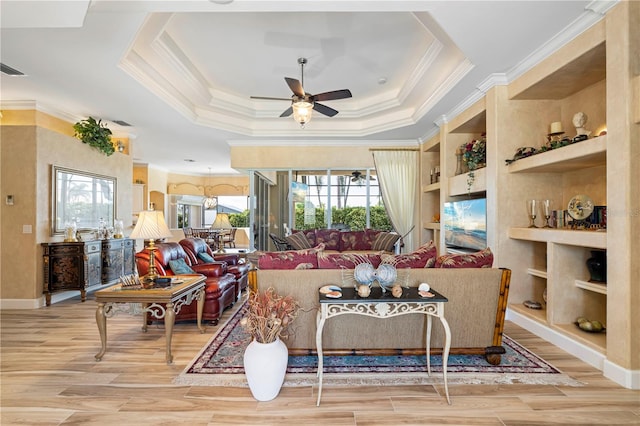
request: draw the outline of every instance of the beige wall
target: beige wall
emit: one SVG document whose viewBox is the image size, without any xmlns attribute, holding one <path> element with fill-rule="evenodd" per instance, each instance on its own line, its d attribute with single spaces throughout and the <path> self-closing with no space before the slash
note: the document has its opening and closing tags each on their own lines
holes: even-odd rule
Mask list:
<svg viewBox="0 0 640 426">
<path fill-rule="evenodd" d="M 231 166 L 236 169 L 256 170 L 267 169 L 325 169 L 329 168 L 358 170 L 356 169 L 370 168 L 374 167 L 372 154 L 367 146 L 337 146 L 333 145 L 321 146 L 308 146 L 231 146 Z"/>
<path fill-rule="evenodd" d="M 10 193 L 16 201 L 12 207 L 1 202 L 1 251 L 0 288 L 3 305 L 12 300 L 23 300 L 36 306 L 42 303 L 42 252 L 40 242 L 62 241 L 62 236 L 50 236 L 51 166 L 55 165 L 117 177 L 117 204 L 116 217 L 125 220 L 125 226 L 130 225 L 132 214 L 132 162 L 130 156 L 116 152 L 111 156 L 107 156 L 74 138 L 71 124 L 35 111 L 2 111 L 3 116 L 0 128 L 1 146 L 2 201 Z M 25 226 L 31 226 L 33 233 L 22 233 Z"/>
</svg>

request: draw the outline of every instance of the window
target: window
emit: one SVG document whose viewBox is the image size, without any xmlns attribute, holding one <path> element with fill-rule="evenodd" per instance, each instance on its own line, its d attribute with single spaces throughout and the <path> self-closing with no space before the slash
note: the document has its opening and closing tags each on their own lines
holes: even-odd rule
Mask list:
<svg viewBox="0 0 640 426">
<path fill-rule="evenodd" d="M 367 179 L 367 171 L 350 173 L 342 171 L 331 171 L 325 174 L 312 174 L 302 175 L 298 172 L 297 181 L 293 183 L 292 189 L 297 188 L 298 197 L 294 196 L 296 217 L 295 229 L 302 229 L 330 227 L 340 227 L 358 230 L 367 228 L 382 229 L 391 229 L 390 223 L 384 209 L 378 182 L 370 171 Z M 306 193 L 302 199 L 305 188 Z"/>
</svg>

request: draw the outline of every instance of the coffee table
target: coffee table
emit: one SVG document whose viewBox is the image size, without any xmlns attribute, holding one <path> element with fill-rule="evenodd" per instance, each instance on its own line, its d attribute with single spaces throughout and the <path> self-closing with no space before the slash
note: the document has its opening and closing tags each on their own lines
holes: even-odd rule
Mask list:
<svg viewBox="0 0 640 426">
<path fill-rule="evenodd" d="M 101 360 L 106 351 L 107 341 L 107 319 L 121 312 L 132 314 L 142 314 L 143 324 L 142 328 L 143 332 L 147 332 L 147 315 L 150 311 L 158 318 L 164 318 L 166 342 L 166 363 L 170 365 L 173 361 L 171 350 L 172 333 L 176 314 L 185 305 L 191 304 L 193 300 L 197 300 L 197 326 L 203 334 L 204 328 L 201 323 L 204 304 L 204 297 L 205 277 L 199 274 L 195 275 L 180 275 L 172 277 L 177 282 L 163 288 L 141 289 L 131 289 L 123 288 L 122 284 L 117 284 L 106 289 L 97 291 L 95 295 L 98 304 L 96 312 L 96 320 L 101 340 L 101 351 L 94 356 L 97 361 Z"/>
<path fill-rule="evenodd" d="M 318 356 L 318 369 L 317 373 L 319 381 L 317 404 L 319 407 L 321 399 L 323 376 L 323 359 L 322 336 L 324 324 L 328 319 L 341 315 L 350 314 L 360 315 L 386 319 L 397 316 L 416 313 L 426 315 L 427 319 L 426 338 L 427 375 L 431 375 L 430 354 L 430 344 L 432 324 L 432 318 L 437 317 L 443 325 L 445 336 L 445 345 L 443 349 L 442 358 L 443 377 L 447 402 L 451 404 L 448 388 L 447 375 L 447 365 L 451 342 L 451 332 L 444 315 L 444 307 L 448 299 L 436 291 L 430 290 L 434 297 L 421 297 L 418 293 L 418 289 L 414 287 L 404 289 L 401 298 L 394 298 L 389 291 L 383 293 L 380 287 L 376 287 L 371 290 L 371 294 L 365 298 L 359 296 L 354 288 L 342 288 L 342 298 L 330 298 L 319 292 L 319 301 L 320 305 L 317 315 L 316 345 Z"/>
</svg>

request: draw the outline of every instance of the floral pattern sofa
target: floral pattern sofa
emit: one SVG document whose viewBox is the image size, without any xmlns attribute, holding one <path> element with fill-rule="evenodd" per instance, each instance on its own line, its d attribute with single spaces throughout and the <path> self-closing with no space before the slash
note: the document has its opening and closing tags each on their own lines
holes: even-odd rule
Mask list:
<svg viewBox="0 0 640 426">
<path fill-rule="evenodd" d="M 493 255 L 489 247 L 474 253 L 458 255 L 450 254 L 438 256 L 436 248 L 432 241 L 410 253 L 402 254 L 394 254 L 384 251 L 366 251 L 338 252 L 331 250 L 326 250 L 324 243 L 308 249 L 257 253 L 257 263 L 258 269 L 266 270 L 271 269 L 289 270 L 312 269 L 354 269 L 357 264 L 365 262 L 371 263 L 376 269 L 381 263 L 389 263 L 399 268 L 491 268 L 493 264 Z"/>
</svg>

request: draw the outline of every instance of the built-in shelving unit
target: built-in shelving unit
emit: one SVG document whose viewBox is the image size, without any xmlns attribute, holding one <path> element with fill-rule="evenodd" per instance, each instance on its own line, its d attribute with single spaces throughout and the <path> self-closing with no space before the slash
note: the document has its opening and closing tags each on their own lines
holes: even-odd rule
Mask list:
<svg viewBox="0 0 640 426">
<path fill-rule="evenodd" d="M 634 294 L 628 281 L 634 270 L 628 253 L 622 253 L 622 247 L 632 247 L 635 254 L 638 250 L 627 219 L 629 186 L 633 179 L 631 158 L 638 149 L 630 149 L 629 135 L 635 135 L 633 105 L 640 104 L 637 93 L 630 93 L 640 80 L 632 74 L 629 60 L 639 43 L 632 44 L 624 31 L 609 30 L 618 26 L 630 25 L 632 12 L 639 10 L 622 1 L 618 8 L 625 11 L 603 19 L 506 85 L 490 87 L 482 98 L 455 116 L 443 121 L 438 137 L 424 144 L 422 150 L 422 167 L 434 163 L 433 153 L 438 152 L 441 176 L 438 186 L 422 182 L 422 228 L 426 235 L 440 234 L 440 245 L 444 247 L 444 227 L 431 219 L 438 201 L 442 213 L 444 202 L 483 197 L 487 198 L 487 241 L 494 254 L 494 266 L 510 268 L 512 272 L 507 315 L 509 319 L 557 345 L 600 369 L 610 368 L 621 356 L 610 357 L 612 346 L 624 341 L 625 371 L 616 370 L 617 379 L 639 383 L 638 366 L 629 360 L 635 356 L 628 352 L 638 342 L 628 334 L 628 323 L 638 324 L 625 301 Z M 570 200 L 578 194 L 588 195 L 596 206 L 607 206 L 609 229 L 587 230 L 543 228 L 544 218 L 537 216 L 534 227 L 528 228 L 527 199 L 551 200 L 553 210 L 566 210 Z M 563 137 L 573 138 L 576 134 L 572 119 L 577 112 L 586 113 L 589 138 L 506 164 L 520 147 L 540 148 L 548 143 L 551 123 L 560 122 L 564 131 Z M 456 175 L 456 149 L 462 144 L 478 138 L 483 132 L 487 136 L 487 163 L 485 168 L 475 171 L 475 182 L 470 189 L 467 184 L 467 174 Z M 609 262 L 608 279 L 617 276 L 616 285 L 592 282 L 586 263 L 594 250 L 606 250 L 615 267 Z M 574 321 L 579 315 L 602 322 L 607 330 L 602 333 L 588 333 L 575 326 Z M 540 301 L 543 309 L 529 309 L 522 303 L 528 300 Z M 622 177 L 627 192 L 621 193 L 616 186 Z"/>
<path fill-rule="evenodd" d="M 525 74 L 509 87 L 508 107 L 517 111 L 517 120 L 513 121 L 514 130 L 505 132 L 505 136 L 518 137 L 520 146 L 542 147 L 550 123 L 560 121 L 569 139 L 575 135 L 572 122 L 573 115 L 579 111 L 587 114 L 592 138 L 518 160 L 506 166 L 504 176 L 513 182 L 512 189 L 520 188 L 523 195 L 510 197 L 513 203 L 524 207 L 527 199 L 551 199 L 554 210 L 566 210 L 569 200 L 577 194 L 589 195 L 596 205 L 607 205 L 607 137 L 604 133 L 607 124 L 606 61 L 606 48 L 603 29 L 596 27 L 572 42 L 572 48 L 553 55 L 536 69 Z M 515 242 L 519 259 L 507 253 L 513 272 L 509 308 L 511 319 L 547 338 L 558 341 L 569 351 L 581 346 L 601 362 L 607 356 L 606 333 L 587 333 L 574 325 L 575 318 L 581 316 L 607 323 L 607 285 L 589 282 L 589 275 L 586 263 L 592 249 L 607 249 L 607 233 L 603 230 L 560 229 L 523 226 L 527 218 L 522 207 L 520 218 L 511 217 L 511 221 L 523 225 L 510 225 L 507 230 L 508 237 Z M 544 309 L 538 310 L 526 308 L 523 304 L 524 300 L 538 300 L 543 303 Z M 546 291 L 546 303 L 542 302 L 541 289 Z M 530 138 L 537 133 L 538 142 Z M 542 226 L 542 221 L 538 220 L 537 226 Z"/>
<path fill-rule="evenodd" d="M 426 243 L 433 240 L 440 253 L 441 226 L 439 222 L 436 222 L 441 212 L 440 202 L 442 183 L 442 174 L 440 145 L 440 137 L 437 135 L 423 144 L 420 154 L 421 176 L 421 216 L 422 220 L 421 239 L 421 243 Z M 440 172 L 440 178 L 435 174 L 436 166 Z"/>
</svg>

